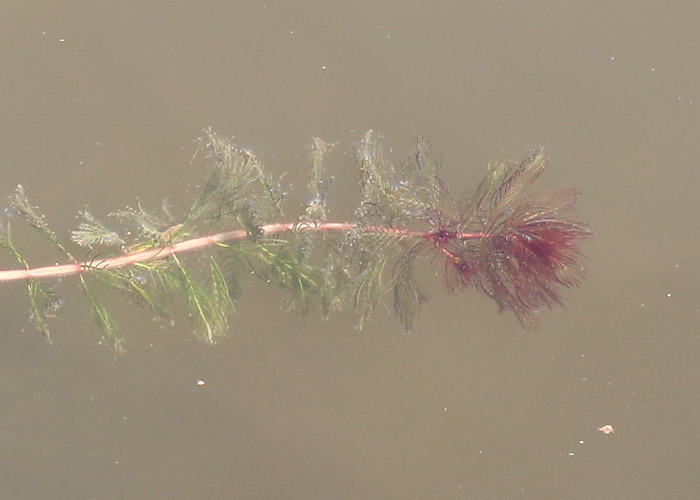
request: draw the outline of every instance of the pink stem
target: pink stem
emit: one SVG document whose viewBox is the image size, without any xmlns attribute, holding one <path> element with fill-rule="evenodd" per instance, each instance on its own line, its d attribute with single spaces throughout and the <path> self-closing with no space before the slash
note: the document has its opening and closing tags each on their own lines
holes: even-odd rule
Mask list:
<svg viewBox="0 0 700 500">
<path fill-rule="evenodd" d="M 91 263 L 79 263 L 13 270 L 0 271 L 0 282 L 4 282 L 34 278 L 41 278 L 66 276 L 96 269 L 115 269 L 134 264 L 163 259 L 176 254 L 192 251 L 227 242 L 247 239 L 247 231 L 239 229 L 186 240 L 169 245 L 126 254 Z M 386 228 L 375 226 L 367 226 L 361 227 L 355 223 L 312 223 L 299 222 L 264 225 L 260 227 L 261 232 L 266 235 L 284 233 L 298 227 L 308 230 L 323 232 L 342 232 L 360 228 L 365 232 L 392 234 L 399 236 L 411 236 L 419 238 L 430 238 L 431 232 L 412 231 L 396 228 Z M 472 239 L 485 237 L 482 233 L 453 233 L 453 237 L 460 239 Z"/>
</svg>

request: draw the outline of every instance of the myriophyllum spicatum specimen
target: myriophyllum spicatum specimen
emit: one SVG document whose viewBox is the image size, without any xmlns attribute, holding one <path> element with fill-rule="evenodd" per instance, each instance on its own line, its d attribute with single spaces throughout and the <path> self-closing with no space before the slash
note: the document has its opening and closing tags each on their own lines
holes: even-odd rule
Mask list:
<svg viewBox="0 0 700 500">
<path fill-rule="evenodd" d="M 502 160 L 491 165 L 487 176 L 470 196 L 454 197 L 440 178 L 440 161 L 429 142 L 418 138 L 412 158 L 397 167 L 386 160 L 373 132 L 369 131 L 358 146 L 360 200 L 352 221 L 330 222 L 327 196 L 333 180 L 324 173 L 323 162 L 331 146 L 316 138 L 311 148 L 309 202 L 292 221 L 284 215 L 285 192 L 279 181 L 268 175 L 259 159 L 252 152 L 236 147 L 231 140 L 206 130 L 196 151 L 208 164 L 208 178 L 189 209 L 177 215 L 165 204 L 158 216 L 139 205 L 109 214 L 126 228 L 121 234 L 86 211 L 81 212 L 82 221 L 72 235 L 72 244 L 62 242 L 49 228 L 44 217 L 30 204 L 23 188 L 18 185 L 6 214 L 18 216 L 66 256 L 67 264 L 32 268 L 13 241 L 9 216 L 0 227 L 0 243 L 20 265 L 20 269 L 0 271 L 0 281 L 25 281 L 33 322 L 49 338 L 48 320 L 61 303 L 49 278 L 76 274 L 94 317 L 114 349 L 124 350 L 124 340 L 113 317 L 93 289 L 99 285 L 127 294 L 159 318 L 169 318 L 177 308 L 170 296 L 179 296 L 200 337 L 211 343 L 227 331 L 229 315 L 240 296 L 242 280 L 253 275 L 281 291 L 288 307 L 305 313 L 315 304 L 324 316 L 347 305 L 358 312 L 360 327 L 389 294 L 404 328 L 412 328 L 419 306 L 428 299 L 414 273 L 418 260 L 443 260 L 446 288 L 453 293 L 472 286 L 497 302 L 501 310 L 512 311 L 526 329 L 534 326 L 533 312 L 560 303 L 562 290 L 579 284 L 585 276 L 577 244 L 591 235 L 586 225 L 570 217 L 577 195 L 574 189 L 543 196 L 533 196 L 529 188 L 547 166 L 547 158 L 541 150 L 534 151 L 518 164 Z"/>
</svg>

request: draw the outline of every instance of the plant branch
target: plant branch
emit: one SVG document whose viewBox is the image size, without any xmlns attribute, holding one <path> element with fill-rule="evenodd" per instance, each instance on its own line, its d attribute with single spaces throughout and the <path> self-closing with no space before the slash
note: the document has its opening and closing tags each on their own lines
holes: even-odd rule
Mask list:
<svg viewBox="0 0 700 500">
<path fill-rule="evenodd" d="M 580 284 L 585 276 L 577 243 L 591 236 L 587 226 L 569 216 L 578 195 L 574 189 L 536 198 L 528 191 L 549 163 L 542 150 L 535 150 L 520 162 L 499 161 L 491 165 L 488 174 L 471 196 L 455 198 L 440 177 L 442 163 L 431 143 L 418 138 L 415 153 L 397 168 L 388 162 L 372 130 L 364 136 L 358 148 L 359 198 L 354 222 L 328 222 L 327 196 L 334 178 L 326 176 L 323 163 L 333 146 L 315 138 L 310 157 L 309 200 L 296 221 L 283 213 L 286 194 L 281 182 L 268 175 L 261 161 L 250 151 L 236 147 L 231 140 L 206 129 L 196 152 L 208 161 L 208 177 L 189 209 L 178 218 L 164 202 L 161 216 L 150 212 L 140 203 L 112 213 L 128 229 L 122 236 L 88 212 L 81 212 L 82 220 L 71 236 L 73 242 L 90 250 L 84 262 L 76 258 L 49 227 L 44 216 L 30 204 L 23 188 L 19 185 L 0 225 L 0 243 L 21 269 L 0 271 L 0 282 L 25 281 L 33 322 L 49 338 L 48 320 L 62 303 L 53 289 L 40 280 L 77 274 L 93 316 L 109 343 L 118 351 L 124 350 L 124 339 L 93 283 L 127 295 L 162 319 L 185 310 L 200 338 L 211 344 L 228 330 L 228 318 L 242 290 L 241 281 L 247 274 L 261 278 L 266 284 L 284 292 L 287 306 L 303 314 L 317 304 L 324 315 L 348 305 L 358 313 L 360 328 L 390 293 L 398 318 L 407 330 L 413 326 L 420 306 L 428 297 L 414 274 L 419 262 L 440 260 L 443 264 L 445 288 L 454 293 L 472 286 L 515 315 L 525 328 L 533 328 L 536 310 L 560 304 L 563 290 Z M 66 258 L 68 264 L 31 268 L 12 239 L 10 218 L 17 215 Z M 93 247 L 111 248 L 104 258 L 100 257 Z M 200 259 L 184 259 L 186 253 L 208 256 Z M 169 301 L 177 295 L 186 310 Z"/>
<path fill-rule="evenodd" d="M 245 240 L 250 236 L 246 230 L 238 229 L 190 239 L 159 247 L 142 250 L 89 263 L 75 263 L 60 265 L 0 271 L 0 282 L 67 276 L 98 270 L 116 269 L 136 264 L 165 259 L 182 253 L 186 253 L 229 242 Z M 265 225 L 258 228 L 261 234 L 266 236 L 280 234 L 301 228 L 305 231 L 311 231 L 323 233 L 342 233 L 353 230 L 359 230 L 366 233 L 378 233 L 390 235 L 432 239 L 435 233 L 429 232 L 404 230 L 399 228 L 387 228 L 372 226 L 362 226 L 356 223 L 329 223 L 295 222 L 293 223 L 280 223 Z M 451 237 L 463 240 L 476 239 L 486 237 L 480 233 L 452 233 Z"/>
</svg>

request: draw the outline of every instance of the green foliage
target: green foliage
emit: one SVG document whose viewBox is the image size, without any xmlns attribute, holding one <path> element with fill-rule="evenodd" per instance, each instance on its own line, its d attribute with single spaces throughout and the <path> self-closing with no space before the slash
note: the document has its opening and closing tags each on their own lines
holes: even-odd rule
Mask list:
<svg viewBox="0 0 700 500">
<path fill-rule="evenodd" d="M 524 195 L 528 187 L 541 175 L 547 164 L 547 160 L 543 150 L 539 149 L 534 151 L 518 164 L 505 160 L 501 160 L 490 164 L 488 173 L 468 202 L 464 202 L 463 218 L 459 226 L 461 230 L 468 230 L 475 227 L 479 230 L 491 231 L 497 222 L 513 208 Z M 488 221 L 489 227 L 485 228 L 484 221 Z"/>
<path fill-rule="evenodd" d="M 394 274 L 395 283 L 393 288 L 394 304 L 394 308 L 400 320 L 407 331 L 411 329 L 414 321 L 417 317 L 420 306 L 428 300 L 428 296 L 422 289 L 415 277 L 413 269 L 414 259 L 417 254 L 411 249 L 398 259 L 395 265 Z"/>
<path fill-rule="evenodd" d="M 307 206 L 305 215 L 300 217 L 300 219 L 316 222 L 323 222 L 327 220 L 327 194 L 333 179 L 332 177 L 324 177 L 323 161 L 328 151 L 332 148 L 331 144 L 325 142 L 318 138 L 314 138 L 314 142 L 311 148 L 312 153 L 310 161 L 311 165 L 311 177 L 308 187 L 311 198 L 308 206 Z"/>
<path fill-rule="evenodd" d="M 109 246 L 120 245 L 124 243 L 121 237 L 115 232 L 105 227 L 104 224 L 95 218 L 87 211 L 82 211 L 80 214 L 84 220 L 79 225 L 78 230 L 71 232 L 71 239 L 79 245 L 91 248 L 98 245 Z"/>
<path fill-rule="evenodd" d="M 202 220 L 206 226 L 224 220 L 240 218 L 247 221 L 253 219 L 278 221 L 282 215 L 282 202 L 285 196 L 280 183 L 264 173 L 263 165 L 252 152 L 236 147 L 229 138 L 224 138 L 209 130 L 205 130 L 204 136 L 200 138 L 196 155 L 201 154 L 211 162 L 209 177 L 202 190 L 190 209 L 183 219 L 182 224 L 188 229 L 192 228 L 196 222 Z"/>
<path fill-rule="evenodd" d="M 361 203 L 356 215 L 361 224 L 391 228 L 410 229 L 415 228 L 429 231 L 454 225 L 461 217 L 459 207 L 440 178 L 441 163 L 434 151 L 431 143 L 421 138 L 417 139 L 415 154 L 397 170 L 384 159 L 382 149 L 371 130 L 365 136 L 360 147 Z"/>
<path fill-rule="evenodd" d="M 307 262 L 309 240 L 302 233 L 288 239 L 276 238 L 265 239 L 258 242 L 257 255 L 260 265 L 258 275 L 269 284 L 285 292 L 285 298 L 288 309 L 304 313 L 308 312 L 314 297 L 318 295 L 322 275 L 318 269 Z"/>
<path fill-rule="evenodd" d="M 216 339 L 225 333 L 228 325 L 228 314 L 233 311 L 233 303 L 229 295 L 227 285 L 215 260 L 211 257 L 209 269 L 211 282 L 209 287 L 194 279 L 177 257 L 173 256 L 175 275 L 175 281 L 170 283 L 177 283 L 178 290 L 184 297 L 187 303 L 189 318 L 193 320 L 196 327 L 196 334 L 209 343 L 214 343 Z"/>
<path fill-rule="evenodd" d="M 85 279 L 82 275 L 79 277 L 84 292 L 89 304 L 91 313 L 98 326 L 104 332 L 106 341 L 115 351 L 120 353 L 124 351 L 125 347 L 124 340 L 112 315 L 87 284 Z"/>
<path fill-rule="evenodd" d="M 53 316 L 60 306 L 60 300 L 55 292 L 45 287 L 36 279 L 31 278 L 25 281 L 30 305 L 31 316 L 41 333 L 50 341 L 50 332 L 48 326 L 48 319 Z M 6 227 L 0 224 L 0 245 L 7 250 L 22 267 L 28 268 L 27 262 L 12 243 L 10 226 L 8 222 Z"/>
<path fill-rule="evenodd" d="M 171 243 L 173 241 L 171 227 L 176 227 L 173 221 L 166 221 L 162 218 L 146 211 L 139 202 L 136 208 L 129 207 L 125 209 L 116 211 L 112 215 L 117 217 L 134 227 L 140 236 L 139 244 L 141 248 Z M 73 238 L 77 243 L 82 244 L 76 237 L 77 230 L 73 234 Z"/>
<path fill-rule="evenodd" d="M 70 253 L 65 248 L 48 226 L 43 215 L 39 215 L 34 208 L 30 204 L 27 198 L 23 187 L 18 185 L 15 192 L 14 198 L 12 202 L 12 209 L 29 225 L 33 228 L 54 247 L 64 253 L 71 261 L 75 261 Z"/>
</svg>

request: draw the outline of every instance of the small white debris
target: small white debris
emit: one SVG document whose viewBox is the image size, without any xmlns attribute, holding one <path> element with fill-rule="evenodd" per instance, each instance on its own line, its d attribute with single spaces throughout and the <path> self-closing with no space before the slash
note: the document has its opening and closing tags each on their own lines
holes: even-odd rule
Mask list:
<svg viewBox="0 0 700 500">
<path fill-rule="evenodd" d="M 199 386 L 203 386 L 205 385 L 205 381 L 202 379 L 197 379 L 196 383 L 198 387 Z"/>
</svg>

